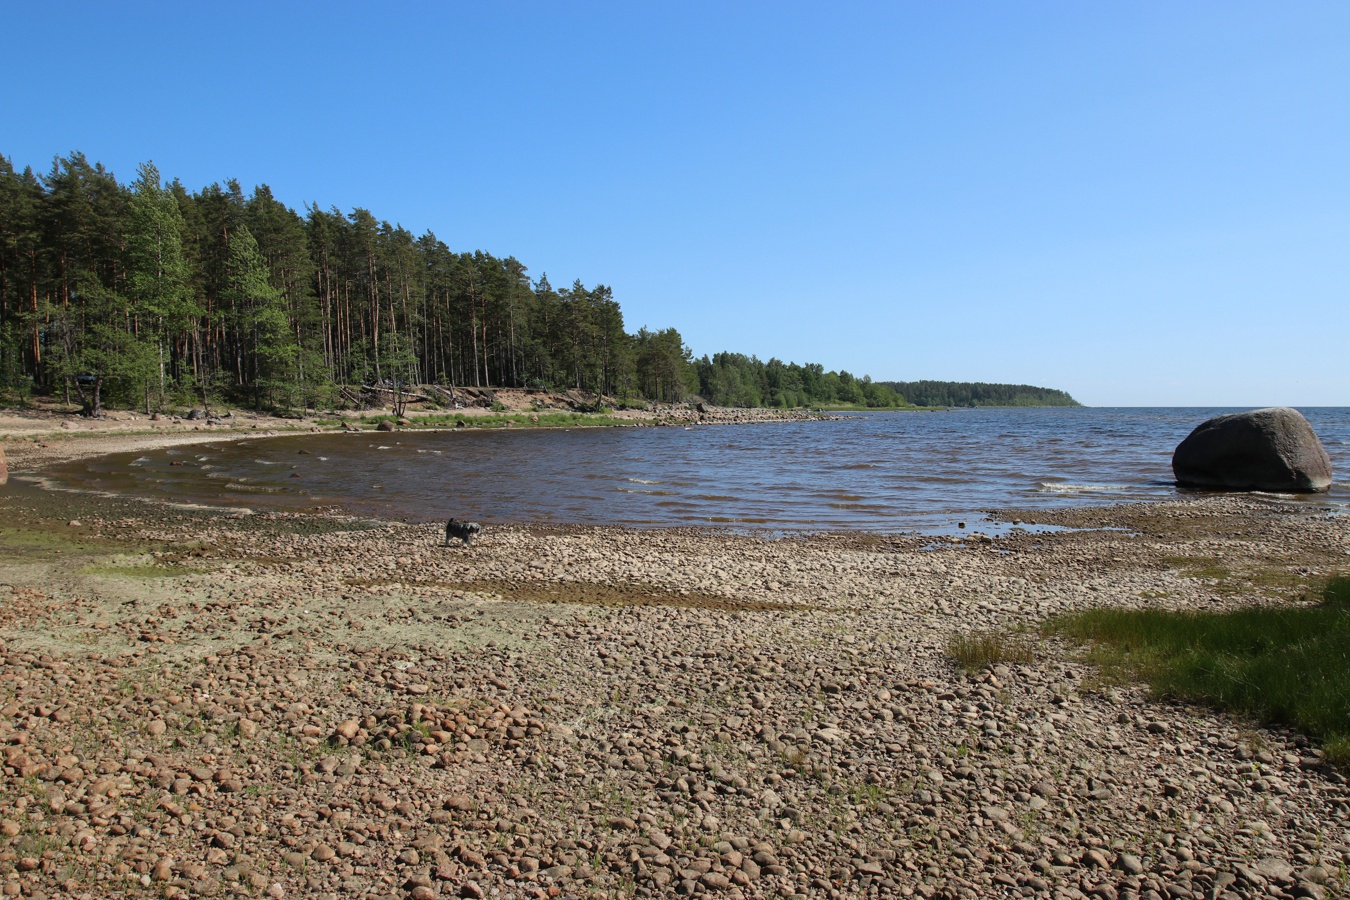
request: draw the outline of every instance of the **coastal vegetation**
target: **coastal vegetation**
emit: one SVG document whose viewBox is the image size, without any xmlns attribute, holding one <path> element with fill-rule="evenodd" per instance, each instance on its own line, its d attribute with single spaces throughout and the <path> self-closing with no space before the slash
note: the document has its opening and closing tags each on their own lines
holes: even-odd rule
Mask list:
<svg viewBox="0 0 1350 900">
<path fill-rule="evenodd" d="M 1025 385 L 931 381 L 882 382 L 881 385 L 908 399 L 914 405 L 927 407 L 1076 407 L 1081 405 L 1066 391 Z"/>
<path fill-rule="evenodd" d="M 753 356 L 723 352 L 710 357 L 705 356 L 695 364 L 699 393 L 718 406 L 789 408 L 801 407 L 898 408 L 908 406 L 906 398 L 884 383 L 872 381 L 869 376 L 855 377 L 846 371 L 826 372 L 820 364 L 799 365 L 774 359 L 764 362 Z"/>
<path fill-rule="evenodd" d="M 1289 725 L 1323 741 L 1328 756 L 1339 765 L 1350 765 L 1350 680 L 1346 676 L 1346 648 L 1350 641 L 1350 576 L 1328 578 L 1315 602 L 1295 605 L 1253 606 L 1222 612 L 1103 608 L 1057 618 L 1047 625 L 1047 632 L 1090 644 L 1090 657 L 1108 677 L 1119 675 L 1144 679 L 1157 696 L 1201 703 L 1251 716 L 1262 721 Z"/>
<path fill-rule="evenodd" d="M 1036 659 L 1036 644 L 1028 632 L 1021 630 L 1014 631 L 991 629 L 953 635 L 947 643 L 946 652 L 964 672 L 973 673 L 990 666 L 1002 664 L 1033 664 Z"/>
<path fill-rule="evenodd" d="M 419 236 L 360 207 L 345 213 L 313 203 L 299 213 L 277 200 L 265 184 L 248 193 L 233 179 L 192 192 L 177 179 L 166 183 L 153 163 L 142 164 L 129 185 L 78 152 L 56 159 L 44 176 L 0 158 L 0 393 L 11 402 L 36 394 L 58 396 L 96 416 L 105 402 L 148 411 L 222 401 L 263 410 L 327 409 L 342 404 L 346 386 L 431 384 L 582 390 L 627 401 L 680 402 L 697 393 L 717 405 L 767 407 L 900 408 L 916 402 L 903 388 L 842 372 L 725 352 L 696 360 L 676 328 L 626 330 L 622 308 L 606 284 L 554 287 L 545 274 L 534 279 L 515 257 L 453 250 L 430 230 Z M 1060 392 L 1018 388 L 1007 394 L 982 390 L 920 396 L 921 405 L 1026 405 Z"/>
</svg>

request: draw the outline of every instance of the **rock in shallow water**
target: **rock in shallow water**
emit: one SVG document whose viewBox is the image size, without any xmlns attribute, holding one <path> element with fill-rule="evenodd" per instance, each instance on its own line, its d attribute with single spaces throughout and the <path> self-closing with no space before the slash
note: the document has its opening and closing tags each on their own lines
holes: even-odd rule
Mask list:
<svg viewBox="0 0 1350 900">
<path fill-rule="evenodd" d="M 1302 492 L 1326 492 L 1332 483 L 1331 461 L 1319 439 L 1302 414 L 1292 408 L 1269 408 L 1215 417 L 1199 425 L 1175 450 L 1172 463 L 1177 482 L 1180 486 L 1229 490 L 1256 490 Z"/>
</svg>

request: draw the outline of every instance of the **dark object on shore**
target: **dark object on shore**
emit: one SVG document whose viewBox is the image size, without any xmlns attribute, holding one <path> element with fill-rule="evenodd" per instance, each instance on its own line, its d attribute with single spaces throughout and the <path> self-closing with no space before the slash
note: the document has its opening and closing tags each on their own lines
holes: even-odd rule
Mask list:
<svg viewBox="0 0 1350 900">
<path fill-rule="evenodd" d="M 184 418 L 190 421 L 199 421 L 207 419 L 208 417 L 207 413 L 203 410 L 199 409 L 191 409 Z"/>
<path fill-rule="evenodd" d="M 1319 439 L 1304 417 L 1294 409 L 1281 407 L 1224 415 L 1205 421 L 1177 446 L 1171 463 L 1179 486 L 1225 490 L 1256 490 L 1286 492 L 1326 492 L 1332 483 L 1331 462 Z"/>
<path fill-rule="evenodd" d="M 475 522 L 460 522 L 451 517 L 446 526 L 444 546 L 449 546 L 452 539 L 459 539 L 465 547 L 471 545 L 474 537 L 482 532 L 482 526 Z"/>
</svg>

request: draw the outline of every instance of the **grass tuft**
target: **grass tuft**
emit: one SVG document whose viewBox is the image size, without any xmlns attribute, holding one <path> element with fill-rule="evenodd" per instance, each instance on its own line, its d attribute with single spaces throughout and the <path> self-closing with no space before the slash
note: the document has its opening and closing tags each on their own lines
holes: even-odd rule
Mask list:
<svg viewBox="0 0 1350 900">
<path fill-rule="evenodd" d="M 1056 618 L 1047 623 L 1046 632 L 1090 645 L 1089 658 L 1105 672 L 1137 678 L 1148 683 L 1156 696 L 1206 704 L 1220 709 L 1243 713 L 1267 723 L 1286 724 L 1323 741 L 1328 759 L 1340 766 L 1350 765 L 1350 577 L 1338 576 L 1326 581 L 1318 603 L 1245 608 L 1224 612 L 1183 612 L 1160 610 L 1097 609 Z"/>
<path fill-rule="evenodd" d="M 1028 664 L 1035 661 L 1035 644 L 1025 632 L 1005 632 L 989 630 L 968 633 L 955 636 L 948 642 L 947 653 L 965 671 L 974 672 L 999 663 L 1017 663 Z"/>
</svg>

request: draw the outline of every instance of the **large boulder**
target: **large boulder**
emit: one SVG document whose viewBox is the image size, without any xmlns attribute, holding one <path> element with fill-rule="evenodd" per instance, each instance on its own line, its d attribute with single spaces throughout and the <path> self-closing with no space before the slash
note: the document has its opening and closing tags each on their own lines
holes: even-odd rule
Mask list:
<svg viewBox="0 0 1350 900">
<path fill-rule="evenodd" d="M 1224 490 L 1257 490 L 1281 492 L 1326 492 L 1332 483 L 1331 462 L 1318 437 L 1304 417 L 1294 409 L 1280 407 L 1219 416 L 1203 422 L 1175 449 L 1171 466 L 1180 486 Z"/>
</svg>

